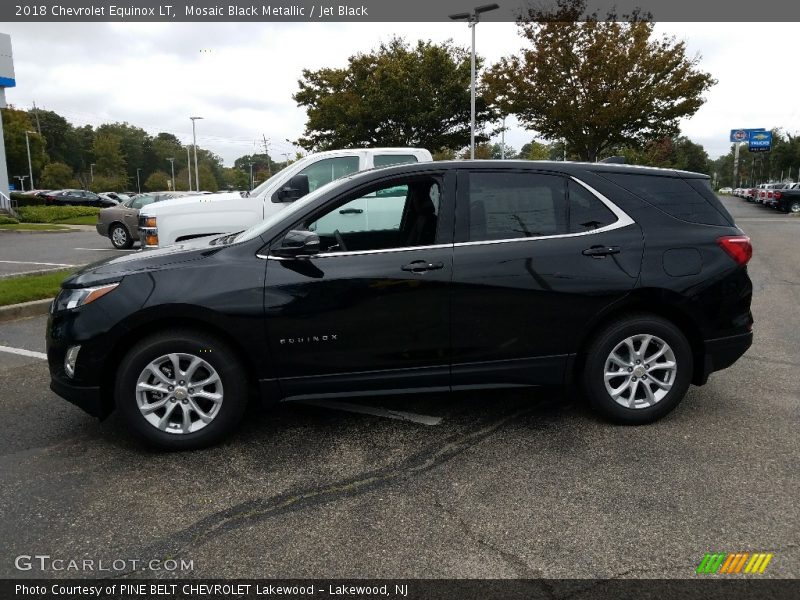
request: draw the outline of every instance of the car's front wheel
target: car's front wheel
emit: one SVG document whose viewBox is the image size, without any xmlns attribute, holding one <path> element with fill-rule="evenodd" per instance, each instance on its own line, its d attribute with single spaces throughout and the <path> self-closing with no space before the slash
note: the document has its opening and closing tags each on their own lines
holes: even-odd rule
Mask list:
<svg viewBox="0 0 800 600">
<path fill-rule="evenodd" d="M 658 316 L 642 313 L 620 319 L 610 324 L 595 337 L 587 350 L 583 375 L 584 388 L 593 408 L 608 418 L 623 424 L 643 424 L 657 420 L 675 408 L 685 395 L 692 379 L 693 363 L 691 347 L 683 333 L 672 323 Z"/>
<path fill-rule="evenodd" d="M 113 224 L 109 231 L 109 237 L 114 247 L 118 249 L 128 249 L 134 244 L 131 236 L 126 227 L 120 224 Z"/>
<path fill-rule="evenodd" d="M 792 201 L 788 208 L 788 212 L 798 214 L 796 213 L 800 213 L 800 201 Z"/>
<path fill-rule="evenodd" d="M 131 429 L 152 445 L 169 450 L 193 449 L 212 445 L 231 433 L 241 420 L 247 401 L 247 387 L 245 374 L 233 351 L 224 343 L 213 336 L 182 330 L 162 332 L 142 340 L 133 347 L 121 362 L 117 374 L 115 390 L 116 403 Z"/>
</svg>

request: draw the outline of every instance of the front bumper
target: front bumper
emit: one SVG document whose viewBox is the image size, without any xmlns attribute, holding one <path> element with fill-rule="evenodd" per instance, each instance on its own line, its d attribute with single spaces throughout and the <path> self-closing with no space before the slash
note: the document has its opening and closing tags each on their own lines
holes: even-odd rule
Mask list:
<svg viewBox="0 0 800 600">
<path fill-rule="evenodd" d="M 98 234 L 104 237 L 108 237 L 108 229 L 109 225 L 107 223 L 99 222 L 97 223 L 96 224 L 96 229 Z"/>
<path fill-rule="evenodd" d="M 89 414 L 100 419 L 104 419 L 110 414 L 111 410 L 108 405 L 103 402 L 99 386 L 79 386 L 68 380 L 52 375 L 51 378 L 50 389 L 59 396 L 82 409 Z"/>
</svg>

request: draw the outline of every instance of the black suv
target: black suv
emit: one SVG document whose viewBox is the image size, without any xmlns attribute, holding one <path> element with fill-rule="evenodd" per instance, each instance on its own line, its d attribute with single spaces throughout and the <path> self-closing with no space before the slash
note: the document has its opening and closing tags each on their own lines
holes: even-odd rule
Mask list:
<svg viewBox="0 0 800 600">
<path fill-rule="evenodd" d="M 52 308 L 47 335 L 52 390 L 102 420 L 117 406 L 132 429 L 157 446 L 174 449 L 207 446 L 229 433 L 240 420 L 249 396 L 269 401 L 397 393 L 401 390 L 438 391 L 569 384 L 577 381 L 594 408 L 619 423 L 641 424 L 664 416 L 680 402 L 690 384 L 703 385 L 711 372 L 729 367 L 752 342 L 751 283 L 745 267 L 752 254 L 750 243 L 712 192 L 706 175 L 625 165 L 514 161 L 455 161 L 390 167 L 351 175 L 320 188 L 247 231 L 120 257 L 91 265 L 67 279 Z"/>
</svg>

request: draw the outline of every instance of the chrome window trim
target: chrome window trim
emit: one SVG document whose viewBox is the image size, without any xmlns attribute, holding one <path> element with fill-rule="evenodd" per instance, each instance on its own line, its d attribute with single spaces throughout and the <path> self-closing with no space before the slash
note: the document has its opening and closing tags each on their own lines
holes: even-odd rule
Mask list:
<svg viewBox="0 0 800 600">
<path fill-rule="evenodd" d="M 321 258 L 406 252 L 416 250 L 424 250 L 489 245 L 505 243 L 513 243 L 586 236 L 615 230 L 635 224 L 632 218 L 603 194 L 588 184 L 573 176 L 568 176 L 571 180 L 582 186 L 599 200 L 617 217 L 617 221 L 601 228 L 579 232 L 542 236 L 460 242 L 449 244 L 443 244 L 370 250 L 333 252 L 310 255 L 306 258 Z M 257 254 L 257 258 L 272 260 L 294 260 L 297 258 L 290 258 Z"/>
</svg>

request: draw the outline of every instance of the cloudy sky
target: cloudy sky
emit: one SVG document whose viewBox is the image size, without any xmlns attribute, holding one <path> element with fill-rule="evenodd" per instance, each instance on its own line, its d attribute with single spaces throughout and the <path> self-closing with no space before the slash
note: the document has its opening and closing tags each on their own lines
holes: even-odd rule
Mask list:
<svg viewBox="0 0 800 600">
<path fill-rule="evenodd" d="M 187 143 L 191 138 L 190 114 L 205 117 L 198 124 L 198 144 L 219 154 L 229 166 L 236 157 L 264 148 L 255 146 L 263 134 L 270 140 L 270 152 L 275 160 L 297 150 L 287 140 L 296 140 L 304 130 L 305 114 L 292 100 L 302 68 L 344 66 L 349 55 L 370 49 L 397 34 L 411 40 L 422 38 L 438 42 L 450 39 L 466 47 L 469 43 L 469 29 L 461 23 L 310 23 L 278 24 L 114 23 L 84 24 L 25 23 L 0 25 L 0 30 L 12 36 L 18 87 L 7 91 L 8 102 L 27 110 L 35 100 L 37 106 L 59 112 L 77 126 L 123 120 L 152 132 L 170 131 Z M 690 53 L 702 55 L 702 67 L 720 81 L 707 95 L 707 102 L 699 112 L 681 125 L 684 133 L 705 147 L 713 159 L 727 152 L 730 128 L 781 127 L 793 134 L 800 131 L 800 80 L 795 51 L 796 23 L 761 24 L 769 33 L 769 39 L 753 47 L 753 24 L 659 23 L 656 31 L 686 40 Z M 478 27 L 478 53 L 491 61 L 516 51 L 523 45 L 512 23 L 481 23 Z M 505 140 L 517 149 L 536 135 L 513 124 Z"/>
</svg>

